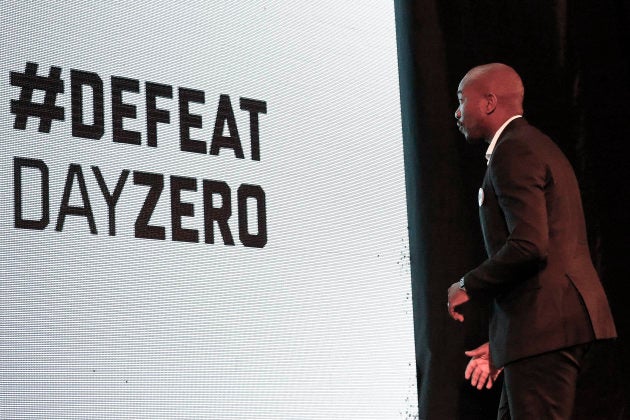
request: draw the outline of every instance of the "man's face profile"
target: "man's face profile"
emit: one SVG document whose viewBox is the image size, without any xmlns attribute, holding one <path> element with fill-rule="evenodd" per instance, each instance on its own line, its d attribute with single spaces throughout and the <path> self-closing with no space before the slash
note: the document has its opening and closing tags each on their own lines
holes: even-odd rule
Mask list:
<svg viewBox="0 0 630 420">
<path fill-rule="evenodd" d="M 465 137 L 467 141 L 472 144 L 476 144 L 480 143 L 484 140 L 482 120 L 483 114 L 481 111 L 481 97 L 478 93 L 473 80 L 468 80 L 466 77 L 460 82 L 457 94 L 459 105 L 455 113 L 458 129 Z"/>
</svg>

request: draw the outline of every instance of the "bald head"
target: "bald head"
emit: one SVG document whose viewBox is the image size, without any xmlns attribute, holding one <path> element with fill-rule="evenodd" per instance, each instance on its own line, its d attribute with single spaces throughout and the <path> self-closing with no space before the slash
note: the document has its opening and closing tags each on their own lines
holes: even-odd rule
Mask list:
<svg viewBox="0 0 630 420">
<path fill-rule="evenodd" d="M 524 87 L 520 77 L 513 68 L 501 63 L 492 63 L 472 68 L 464 77 L 459 84 L 458 91 L 459 106 L 455 113 L 459 128 L 469 142 L 474 143 L 483 140 L 489 142 L 497 130 L 511 117 L 523 114 Z"/>
<path fill-rule="evenodd" d="M 497 97 L 497 107 L 508 114 L 523 114 L 523 109 L 524 87 L 521 79 L 517 72 L 511 67 L 501 63 L 490 63 L 473 68 L 463 78 L 459 87 L 468 86 L 474 89 L 479 93 L 483 95 L 492 94 Z"/>
</svg>

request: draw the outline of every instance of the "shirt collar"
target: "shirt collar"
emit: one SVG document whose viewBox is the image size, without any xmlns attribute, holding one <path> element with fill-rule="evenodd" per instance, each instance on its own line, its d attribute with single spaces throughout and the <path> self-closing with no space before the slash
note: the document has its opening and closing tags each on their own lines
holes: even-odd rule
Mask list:
<svg viewBox="0 0 630 420">
<path fill-rule="evenodd" d="M 503 123 L 503 124 L 495 133 L 486 152 L 485 156 L 488 163 L 489 165 L 489 162 L 499 137 L 506 127 L 510 122 L 517 118 L 522 117 L 522 115 L 514 115 Z"/>
</svg>

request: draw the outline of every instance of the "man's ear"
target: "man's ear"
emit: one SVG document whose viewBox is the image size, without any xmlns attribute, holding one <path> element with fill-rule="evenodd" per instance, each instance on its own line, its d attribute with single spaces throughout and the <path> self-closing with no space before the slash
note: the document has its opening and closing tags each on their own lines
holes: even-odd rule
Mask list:
<svg viewBox="0 0 630 420">
<path fill-rule="evenodd" d="M 492 93 L 489 93 L 485 95 L 486 102 L 485 105 L 485 110 L 486 114 L 490 114 L 494 112 L 497 106 L 497 99 L 496 95 Z"/>
</svg>

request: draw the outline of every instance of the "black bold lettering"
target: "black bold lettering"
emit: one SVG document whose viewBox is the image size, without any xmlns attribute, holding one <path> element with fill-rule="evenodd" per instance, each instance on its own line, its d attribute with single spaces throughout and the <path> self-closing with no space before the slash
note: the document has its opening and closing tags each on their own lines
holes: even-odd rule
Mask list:
<svg viewBox="0 0 630 420">
<path fill-rule="evenodd" d="M 261 187 L 256 185 L 242 184 L 239 188 L 237 193 L 239 228 L 239 238 L 242 244 L 247 247 L 252 247 L 261 248 L 265 246 L 267 242 L 267 230 L 266 209 L 265 192 Z M 249 221 L 247 209 L 247 200 L 251 198 L 257 201 L 257 234 L 252 234 L 249 230 Z"/>
<path fill-rule="evenodd" d="M 197 191 L 197 182 L 195 178 L 172 176 L 170 178 L 171 202 L 172 241 L 198 242 L 199 238 L 198 231 L 193 229 L 188 229 L 182 228 L 181 218 L 184 216 L 194 216 L 194 205 L 191 203 L 181 202 L 181 190 L 193 191 Z"/>
<path fill-rule="evenodd" d="M 207 150 L 207 144 L 203 141 L 191 139 L 189 129 L 192 128 L 202 128 L 202 116 L 189 113 L 189 102 L 201 103 L 205 103 L 205 92 L 183 88 L 179 88 L 179 108 L 180 130 L 180 149 L 183 151 L 206 154 Z"/>
<path fill-rule="evenodd" d="M 87 219 L 91 234 L 97 234 L 94 218 L 81 166 L 77 164 L 70 164 L 67 175 L 61 204 L 55 229 L 60 232 L 63 231 L 66 215 L 84 216 Z M 83 204 L 83 206 L 71 206 L 69 203 L 71 193 L 75 178 L 76 178 Z"/>
<path fill-rule="evenodd" d="M 72 136 L 91 139 L 99 139 L 103 136 L 104 130 L 104 107 L 103 84 L 101 78 L 95 73 L 76 70 L 71 70 L 71 85 L 72 119 Z M 85 124 L 83 119 L 84 107 L 83 86 L 89 86 L 92 91 L 92 125 Z"/>
<path fill-rule="evenodd" d="M 240 159 L 244 158 L 242 147 L 230 99 L 228 95 L 220 95 L 219 102 L 210 152 L 211 155 L 218 155 L 221 148 L 229 148 L 233 149 L 236 157 Z M 228 136 L 223 136 L 224 127 L 226 122 L 227 122 L 229 134 Z"/>
<path fill-rule="evenodd" d="M 141 145 L 141 134 L 135 131 L 125 130 L 123 127 L 123 118 L 136 118 L 136 106 L 122 102 L 122 91 L 137 93 L 139 92 L 139 80 L 112 76 L 111 78 L 112 112 L 113 140 L 114 142 L 138 145 Z"/>
<path fill-rule="evenodd" d="M 235 245 L 228 223 L 228 220 L 232 214 L 231 203 L 231 192 L 227 183 L 221 181 L 203 180 L 204 217 L 205 239 L 205 243 L 214 244 L 214 222 L 216 221 L 218 225 L 225 245 Z M 214 207 L 213 198 L 214 194 L 219 194 L 221 198 L 221 207 Z"/>
<path fill-rule="evenodd" d="M 108 207 L 109 229 L 109 235 L 114 237 L 116 233 L 115 220 L 115 207 L 119 198 L 130 171 L 126 170 L 121 171 L 118 181 L 114 190 L 113 194 L 110 194 L 108 188 L 99 168 L 96 166 L 92 166 L 92 170 L 97 180 L 99 186 L 104 197 Z"/>
<path fill-rule="evenodd" d="M 240 106 L 241 110 L 249 111 L 250 115 L 250 135 L 252 160 L 260 161 L 259 118 L 260 113 L 266 114 L 267 112 L 266 102 L 240 97 Z"/>
<path fill-rule="evenodd" d="M 47 165 L 42 160 L 14 157 L 14 226 L 17 228 L 41 230 L 45 229 L 49 223 L 49 174 Z M 22 185 L 22 168 L 34 168 L 39 171 L 41 176 L 41 218 L 33 220 L 23 218 L 23 213 L 22 194 L 23 190 Z"/>
<path fill-rule="evenodd" d="M 150 188 L 142 208 L 135 223 L 135 237 L 140 238 L 165 240 L 165 228 L 162 226 L 152 226 L 148 224 L 156 206 L 164 187 L 164 177 L 160 174 L 133 171 L 134 184 L 149 186 Z"/>
<path fill-rule="evenodd" d="M 170 112 L 167 110 L 156 108 L 156 97 L 172 98 L 172 87 L 168 85 L 146 82 L 145 86 L 146 100 L 147 137 L 147 145 L 151 147 L 157 147 L 157 122 L 170 123 Z"/>
</svg>

